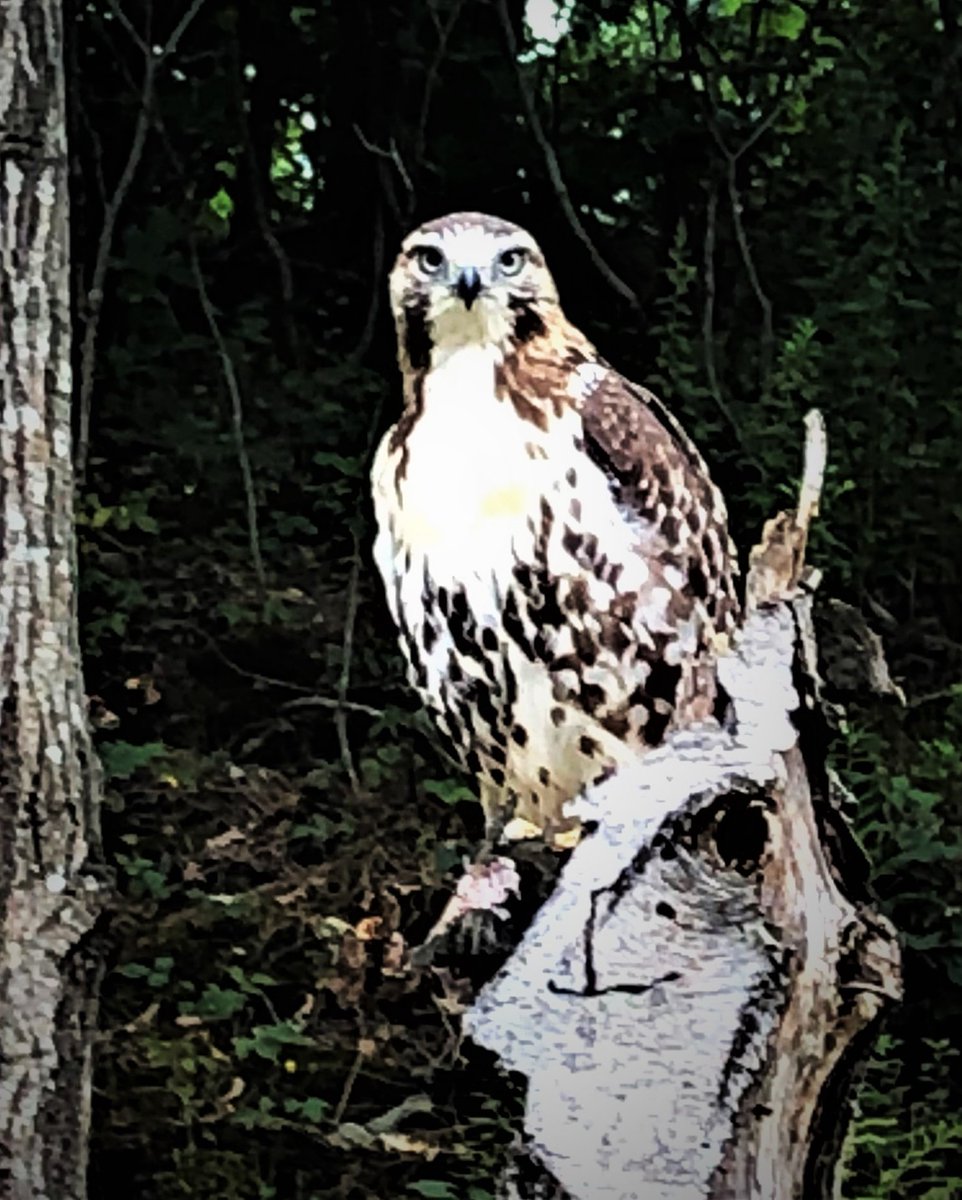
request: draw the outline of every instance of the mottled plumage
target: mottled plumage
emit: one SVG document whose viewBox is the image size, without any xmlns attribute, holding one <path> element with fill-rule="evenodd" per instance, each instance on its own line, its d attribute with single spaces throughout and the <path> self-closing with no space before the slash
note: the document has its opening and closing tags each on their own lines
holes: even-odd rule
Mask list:
<svg viewBox="0 0 962 1200">
<path fill-rule="evenodd" d="M 675 720 L 710 715 L 716 700 L 711 655 L 732 629 L 738 612 L 732 578 L 736 570 L 723 501 L 694 445 L 653 395 L 615 372 L 562 313 L 553 281 L 534 239 L 517 226 L 483 214 L 462 213 L 428 223 L 406 238 L 390 279 L 404 385 L 404 411 L 379 448 L 372 475 L 378 528 L 375 555 L 414 684 L 437 724 L 449 752 L 478 779 L 489 822 L 516 815 L 552 833 L 564 828 L 561 806 L 584 786 L 640 748 L 658 744 Z"/>
</svg>

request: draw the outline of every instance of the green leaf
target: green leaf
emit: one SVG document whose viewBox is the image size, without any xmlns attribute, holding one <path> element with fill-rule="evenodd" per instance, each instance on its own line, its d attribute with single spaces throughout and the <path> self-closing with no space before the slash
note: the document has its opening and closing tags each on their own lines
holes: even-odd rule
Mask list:
<svg viewBox="0 0 962 1200">
<path fill-rule="evenodd" d="M 424 1197 L 430 1197 L 436 1200 L 458 1200 L 458 1195 L 447 1182 L 434 1180 L 424 1180 L 410 1185 L 408 1190 Z"/>
<path fill-rule="evenodd" d="M 314 1040 L 304 1034 L 293 1022 L 285 1021 L 270 1025 L 254 1026 L 251 1037 L 237 1037 L 233 1039 L 234 1048 L 239 1058 L 245 1059 L 252 1054 L 270 1061 L 277 1061 L 283 1048 L 289 1046 L 314 1047 Z"/>
<path fill-rule="evenodd" d="M 234 203 L 232 199 L 225 189 L 222 186 L 215 195 L 210 199 L 209 204 L 210 209 L 223 221 L 229 220 L 234 210 Z"/>
<path fill-rule="evenodd" d="M 312 460 L 315 465 L 332 468 L 339 473 L 352 478 L 358 478 L 364 471 L 364 462 L 359 457 L 347 457 L 330 451 L 316 451 Z"/>
<path fill-rule="evenodd" d="M 330 1108 L 330 1104 L 319 1097 L 308 1097 L 302 1100 L 291 1098 L 285 1099 L 283 1106 L 286 1113 L 297 1115 L 312 1123 L 317 1123 L 324 1119 Z"/>
<path fill-rule="evenodd" d="M 786 12 L 772 13 L 770 18 L 772 31 L 778 36 L 793 40 L 797 38 L 806 24 L 807 16 L 805 10 L 794 4 L 790 4 Z"/>
<path fill-rule="evenodd" d="M 167 756 L 168 748 L 161 742 L 146 743 L 139 745 L 123 741 L 103 742 L 100 747 L 100 754 L 107 779 L 129 779 L 139 770 Z"/>
<path fill-rule="evenodd" d="M 213 1020 L 221 1019 L 232 1016 L 243 1009 L 248 1001 L 244 993 L 231 989 L 224 989 L 215 984 L 208 984 L 197 1002 L 182 1002 L 179 1007 L 182 1013 L 195 1015 Z"/>
<path fill-rule="evenodd" d="M 464 800 L 471 801 L 477 801 L 475 793 L 463 784 L 448 779 L 430 779 L 424 781 L 423 788 L 428 794 L 436 797 L 447 804 L 452 805 Z"/>
</svg>

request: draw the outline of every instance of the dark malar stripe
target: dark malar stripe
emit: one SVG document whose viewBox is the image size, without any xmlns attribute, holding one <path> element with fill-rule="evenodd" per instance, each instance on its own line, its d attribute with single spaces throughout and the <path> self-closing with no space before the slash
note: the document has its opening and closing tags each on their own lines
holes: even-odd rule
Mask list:
<svg viewBox="0 0 962 1200">
<path fill-rule="evenodd" d="M 401 455 L 395 478 L 395 487 L 399 494 L 399 486 L 406 476 L 409 460 L 408 439 L 423 411 L 424 403 L 424 371 L 419 371 L 412 380 L 412 401 L 402 414 L 394 428 L 389 445 L 392 454 L 401 449 Z"/>
<path fill-rule="evenodd" d="M 546 327 L 542 318 L 535 308 L 532 300 L 516 296 L 512 296 L 509 300 L 509 306 L 514 314 L 514 337 L 518 344 L 523 345 L 534 337 L 543 336 L 546 332 Z"/>
<path fill-rule="evenodd" d="M 404 323 L 403 342 L 405 353 L 412 368 L 417 371 L 425 370 L 430 366 L 432 343 L 427 321 L 427 302 L 423 299 L 410 302 L 404 306 Z"/>
</svg>

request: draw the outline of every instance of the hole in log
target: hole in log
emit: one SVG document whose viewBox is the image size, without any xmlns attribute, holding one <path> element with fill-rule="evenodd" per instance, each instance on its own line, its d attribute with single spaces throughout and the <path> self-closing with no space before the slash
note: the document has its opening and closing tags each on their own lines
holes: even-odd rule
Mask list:
<svg viewBox="0 0 962 1200">
<path fill-rule="evenodd" d="M 765 810 L 756 805 L 738 804 L 723 813 L 714 830 L 714 839 L 718 855 L 726 865 L 743 873 L 750 873 L 758 868 L 768 842 L 768 822 Z"/>
<path fill-rule="evenodd" d="M 700 851 L 714 859 L 725 869 L 734 870 L 745 876 L 753 875 L 759 868 L 767 850 L 769 838 L 768 811 L 771 803 L 763 791 L 753 792 L 732 792 L 720 798 L 695 818 L 692 824 L 693 841 Z"/>
</svg>

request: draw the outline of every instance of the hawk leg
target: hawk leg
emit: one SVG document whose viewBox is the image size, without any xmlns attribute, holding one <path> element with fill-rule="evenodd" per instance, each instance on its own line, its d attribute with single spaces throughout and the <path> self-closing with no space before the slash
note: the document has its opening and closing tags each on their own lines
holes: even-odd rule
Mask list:
<svg viewBox="0 0 962 1200">
<path fill-rule="evenodd" d="M 497 847 L 503 842 L 506 828 L 513 816 L 517 803 L 517 795 L 512 789 L 504 785 L 499 786 L 488 780 L 482 778 L 479 789 L 485 820 L 485 834 L 477 858 L 478 863 L 487 862 L 492 858 Z"/>
</svg>

